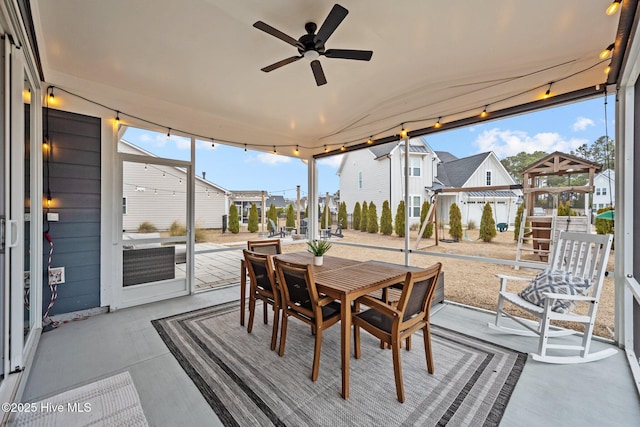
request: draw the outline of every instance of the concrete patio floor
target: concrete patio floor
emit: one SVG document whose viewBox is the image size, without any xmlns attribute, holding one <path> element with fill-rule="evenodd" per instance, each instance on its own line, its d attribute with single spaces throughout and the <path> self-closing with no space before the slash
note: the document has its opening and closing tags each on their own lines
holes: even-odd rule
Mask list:
<svg viewBox="0 0 640 427">
<path fill-rule="evenodd" d="M 221 425 L 215 414 L 164 344 L 151 324 L 151 320 L 239 299 L 239 287 L 237 283 L 229 286 L 219 286 L 211 291 L 99 315 L 81 321 L 66 323 L 49 332 L 43 333 L 21 401 L 37 401 L 70 389 L 125 371 L 129 371 L 139 394 L 144 412 L 150 425 L 159 426 L 188 426 Z M 640 419 L 640 401 L 623 350 L 616 355 L 602 361 L 581 365 L 549 365 L 528 360 L 502 420 L 502 426 L 538 426 L 542 425 L 565 426 L 637 426 Z M 485 326 L 492 317 L 489 313 L 450 304 L 441 304 L 431 317 L 433 323 L 524 352 L 535 351 L 537 344 L 535 339 L 496 334 Z M 594 342 L 596 349 L 610 344 Z"/>
</svg>

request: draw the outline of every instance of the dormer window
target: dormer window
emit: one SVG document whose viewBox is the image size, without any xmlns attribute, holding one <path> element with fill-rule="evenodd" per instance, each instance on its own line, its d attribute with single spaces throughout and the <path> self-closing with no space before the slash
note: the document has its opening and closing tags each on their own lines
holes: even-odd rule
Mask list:
<svg viewBox="0 0 640 427">
<path fill-rule="evenodd" d="M 492 171 L 486 171 L 486 184 L 487 186 L 491 186 L 492 184 Z"/>
</svg>

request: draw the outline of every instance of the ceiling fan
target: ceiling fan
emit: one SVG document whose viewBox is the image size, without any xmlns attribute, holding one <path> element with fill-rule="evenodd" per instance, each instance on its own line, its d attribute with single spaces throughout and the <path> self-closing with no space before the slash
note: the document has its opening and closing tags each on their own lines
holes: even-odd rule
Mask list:
<svg viewBox="0 0 640 427">
<path fill-rule="evenodd" d="M 373 51 L 338 49 L 325 49 L 325 43 L 348 14 L 348 10 L 336 3 L 316 34 L 317 25 L 313 22 L 309 22 L 305 24 L 305 30 L 308 32 L 297 40 L 261 21 L 257 21 L 253 26 L 297 48 L 300 55 L 290 57 L 260 69 L 265 72 L 269 72 L 304 58 L 309 60 L 317 85 L 320 86 L 327 83 L 321 64 L 318 58 L 322 56 L 333 58 L 367 61 L 371 59 Z"/>
</svg>

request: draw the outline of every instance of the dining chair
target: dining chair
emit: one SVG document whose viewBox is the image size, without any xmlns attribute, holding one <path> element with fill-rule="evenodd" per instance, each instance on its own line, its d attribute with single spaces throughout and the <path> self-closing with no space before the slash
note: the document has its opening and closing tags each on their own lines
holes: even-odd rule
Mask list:
<svg viewBox="0 0 640 427">
<path fill-rule="evenodd" d="M 264 239 L 262 240 L 247 241 L 247 248 L 249 251 L 268 254 L 273 255 L 282 254 L 281 239 Z"/>
<path fill-rule="evenodd" d="M 356 359 L 361 357 L 360 327 L 391 347 L 392 353 L 397 396 L 398 401 L 403 403 L 405 399 L 401 362 L 401 341 L 408 338 L 418 330 L 423 329 L 424 345 L 428 372 L 433 375 L 434 369 L 434 362 L 431 348 L 430 325 L 430 309 L 442 263 L 437 263 L 426 269 L 407 273 L 400 298 L 396 307 L 368 295 L 356 299 L 356 311 L 361 303 L 370 309 L 358 313 L 357 310 L 353 315 L 355 354 Z"/>
<path fill-rule="evenodd" d="M 247 241 L 247 249 L 250 251 L 264 254 L 268 254 L 274 256 L 282 253 L 281 240 L 279 239 L 262 239 L 264 240 Z M 267 314 L 266 305 L 265 303 L 263 311 L 263 321 L 266 325 L 268 323 L 268 319 Z"/>
<path fill-rule="evenodd" d="M 312 330 L 315 331 L 315 339 L 314 354 L 311 379 L 315 382 L 318 378 L 323 330 L 338 322 L 341 318 L 340 303 L 327 296 L 319 295 L 315 284 L 311 265 L 286 262 L 275 258 L 275 266 L 282 296 L 282 320 L 280 340 L 279 355 L 283 357 L 285 348 L 288 320 L 290 316 L 294 317 L 312 326 Z"/>
<path fill-rule="evenodd" d="M 250 281 L 249 310 L 250 314 L 247 329 L 248 333 L 252 332 L 253 323 L 255 314 L 256 299 L 262 300 L 266 311 L 266 306 L 271 305 L 274 311 L 272 336 L 271 341 L 271 350 L 275 350 L 281 306 L 280 301 L 281 297 L 275 277 L 271 255 L 243 250 L 245 261 L 249 275 Z M 267 323 L 265 318 L 265 324 Z"/>
</svg>

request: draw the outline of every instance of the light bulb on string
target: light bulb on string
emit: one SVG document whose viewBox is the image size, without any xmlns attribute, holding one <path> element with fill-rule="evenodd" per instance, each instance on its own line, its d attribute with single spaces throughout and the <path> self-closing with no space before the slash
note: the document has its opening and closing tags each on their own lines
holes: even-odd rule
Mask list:
<svg viewBox="0 0 640 427">
<path fill-rule="evenodd" d="M 345 145 L 342 145 L 340 149 L 340 151 L 346 151 L 346 149 Z"/>
<path fill-rule="evenodd" d="M 615 0 L 607 7 L 606 12 L 607 15 L 612 15 L 616 13 L 620 7 L 621 3 L 622 0 Z"/>
<path fill-rule="evenodd" d="M 174 190 L 172 196 L 174 196 L 174 198 L 176 194 Z"/>
<path fill-rule="evenodd" d="M 403 126 L 400 133 L 400 137 L 403 139 L 407 138 L 408 134 L 407 130 L 406 130 Z"/>
<path fill-rule="evenodd" d="M 553 82 L 551 82 L 550 84 L 549 82 L 549 87 L 545 93 L 543 97 L 543 99 L 546 99 L 550 97 L 551 95 L 551 89 Z"/>
<path fill-rule="evenodd" d="M 116 111 L 116 117 L 115 119 L 116 125 L 119 125 L 120 123 L 119 111 Z"/>
<path fill-rule="evenodd" d="M 326 152 L 329 152 L 329 148 L 325 143 L 324 147 L 324 151 Z"/>
<path fill-rule="evenodd" d="M 273 149 L 273 154 L 277 154 L 276 146 L 274 144 Z"/>
<path fill-rule="evenodd" d="M 294 152 L 294 153 L 296 156 L 299 155 L 299 147 L 297 144 Z"/>
<path fill-rule="evenodd" d="M 441 122 L 441 118 L 440 116 L 434 126 L 434 128 L 440 128 L 442 126 Z"/>
<path fill-rule="evenodd" d="M 48 98 L 49 103 L 51 103 L 55 102 L 55 98 L 54 91 L 53 87 L 51 87 Z"/>
<path fill-rule="evenodd" d="M 484 118 L 488 116 L 487 107 L 489 106 L 485 106 L 484 109 L 480 115 L 481 118 Z"/>
<path fill-rule="evenodd" d="M 614 43 L 611 43 L 608 47 L 603 50 L 599 55 L 600 59 L 606 59 L 610 57 L 614 48 Z"/>
<path fill-rule="evenodd" d="M 371 144 L 375 143 L 374 142 L 372 135 L 367 141 L 367 144 L 371 145 Z"/>
<path fill-rule="evenodd" d="M 244 151 L 246 154 L 247 150 L 247 144 L 244 144 Z"/>
<path fill-rule="evenodd" d="M 610 73 L 611 69 L 611 65 L 610 64 L 606 66 L 604 70 L 604 73 L 608 75 Z"/>
<path fill-rule="evenodd" d="M 171 135 L 171 128 L 168 128 L 168 133 L 167 131 L 166 139 L 170 139 Z"/>
</svg>

